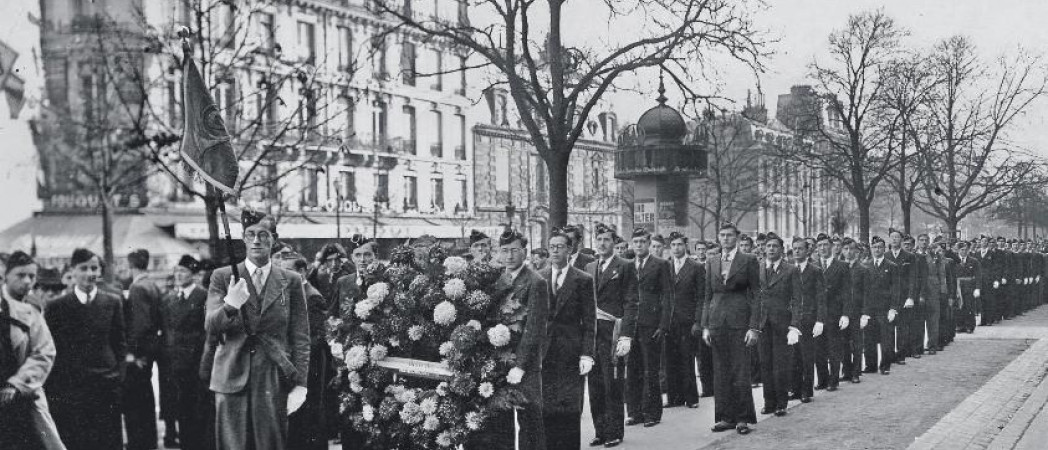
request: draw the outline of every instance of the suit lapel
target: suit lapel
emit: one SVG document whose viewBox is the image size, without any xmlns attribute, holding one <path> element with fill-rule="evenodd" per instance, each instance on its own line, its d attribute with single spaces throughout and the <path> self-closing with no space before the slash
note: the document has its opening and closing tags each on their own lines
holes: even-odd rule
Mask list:
<svg viewBox="0 0 1048 450">
<path fill-rule="evenodd" d="M 263 300 L 260 313 L 264 314 L 267 309 L 278 299 L 282 298 L 285 288 L 287 284 L 287 280 L 283 273 L 283 270 L 274 266 L 265 284 L 265 288 L 263 294 Z"/>
<path fill-rule="evenodd" d="M 573 295 L 575 288 L 575 283 L 576 275 L 570 266 L 569 266 L 568 270 L 564 277 L 564 282 L 555 296 L 554 314 L 550 317 L 556 317 L 568 299 Z"/>
<path fill-rule="evenodd" d="M 737 249 L 735 255 L 732 259 L 731 264 L 729 268 L 727 278 L 725 278 L 725 282 L 733 276 L 739 269 L 741 264 L 738 261 L 742 255 Z"/>
<path fill-rule="evenodd" d="M 780 260 L 779 262 L 778 271 L 773 272 L 768 283 L 768 287 L 774 286 L 782 278 L 786 271 L 786 268 L 782 266 L 786 263 Z"/>
</svg>

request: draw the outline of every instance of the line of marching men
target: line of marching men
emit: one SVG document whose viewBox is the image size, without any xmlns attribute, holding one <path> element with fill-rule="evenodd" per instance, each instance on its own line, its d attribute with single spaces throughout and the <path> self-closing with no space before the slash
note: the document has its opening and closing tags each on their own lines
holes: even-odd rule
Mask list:
<svg viewBox="0 0 1048 450">
<path fill-rule="evenodd" d="M 678 232 L 664 238 L 639 228 L 626 240 L 609 227 L 597 224 L 592 257 L 588 249 L 574 249 L 571 263 L 592 276 L 597 306 L 595 368 L 588 374 L 589 399 L 596 435 L 589 445 L 613 447 L 623 442 L 625 425 L 658 426 L 664 407 L 697 407 L 700 397 L 715 397 L 715 431 L 750 432 L 757 419 L 750 387 L 763 386 L 764 407 L 760 414 L 786 415 L 789 399 L 810 403 L 816 390 L 837 391 L 843 382 L 860 383 L 864 374 L 890 375 L 892 368 L 941 352 L 957 335 L 1019 314 L 1045 303 L 1048 254 L 1033 241 L 982 236 L 968 241 L 921 235 L 914 237 L 890 228 L 886 239 L 874 235 L 869 244 L 825 234 L 787 240 L 773 233 L 745 236 L 732 223 L 721 226 L 717 242 L 690 242 Z M 581 241 L 581 227 L 569 227 L 577 242 Z"/>
</svg>

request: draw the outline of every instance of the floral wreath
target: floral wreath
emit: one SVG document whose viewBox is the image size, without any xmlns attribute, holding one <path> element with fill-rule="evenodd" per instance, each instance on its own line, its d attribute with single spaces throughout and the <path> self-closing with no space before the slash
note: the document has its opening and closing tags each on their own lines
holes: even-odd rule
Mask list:
<svg viewBox="0 0 1048 450">
<path fill-rule="evenodd" d="M 443 249 L 437 245 L 423 248 L 398 247 L 393 253 L 390 267 L 371 266 L 360 274 L 367 289 L 366 298 L 343 310 L 328 321 L 328 341 L 339 368 L 333 385 L 339 391 L 341 415 L 376 448 L 435 449 L 455 448 L 480 431 L 494 414 L 523 404 L 525 400 L 519 388 L 506 378 L 516 363 L 515 348 L 520 339 L 526 309 L 516 300 L 501 302 L 512 286 L 500 281 L 501 270 L 484 262 L 469 262 L 459 257 L 448 257 Z M 377 364 L 391 356 L 441 362 L 451 375 L 442 381 L 405 376 Z"/>
</svg>

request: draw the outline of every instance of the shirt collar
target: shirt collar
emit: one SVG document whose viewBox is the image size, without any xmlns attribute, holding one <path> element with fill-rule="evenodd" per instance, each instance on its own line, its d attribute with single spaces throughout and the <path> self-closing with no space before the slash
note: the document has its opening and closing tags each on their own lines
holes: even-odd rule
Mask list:
<svg viewBox="0 0 1048 450">
<path fill-rule="evenodd" d="M 770 260 L 767 261 L 767 266 L 769 269 L 776 270 L 778 269 L 778 267 L 782 260 L 782 258 L 779 259 L 773 262 Z"/>
<path fill-rule="evenodd" d="M 525 265 L 522 264 L 519 268 L 515 270 L 511 270 L 507 268 L 506 270 L 510 275 L 510 280 L 511 282 L 515 280 L 520 274 L 523 270 L 525 266 Z"/>
<path fill-rule="evenodd" d="M 74 293 L 81 304 L 86 304 L 92 300 L 96 297 L 98 292 L 98 288 L 94 287 L 90 292 L 85 292 L 78 286 L 74 286 Z"/>
<path fill-rule="evenodd" d="M 803 272 L 806 268 L 809 261 L 808 258 L 797 263 L 798 269 Z"/>
<path fill-rule="evenodd" d="M 8 288 L 8 286 L 5 282 L 0 289 L 0 296 L 3 296 L 1 297 L 10 301 L 14 301 L 15 300 L 13 296 L 11 294 Z"/>
<path fill-rule="evenodd" d="M 879 267 L 881 263 L 884 259 L 883 255 L 881 258 L 873 258 L 874 265 Z"/>
<path fill-rule="evenodd" d="M 148 277 L 149 275 L 148 273 L 144 272 L 139 274 L 133 278 L 132 284 L 137 283 L 142 280 Z"/>
<path fill-rule="evenodd" d="M 734 259 L 738 250 L 737 246 L 730 251 L 726 254 L 722 254 L 721 258 L 722 260 L 731 261 Z"/>
<path fill-rule="evenodd" d="M 194 290 L 196 286 L 195 283 L 191 283 L 190 285 L 180 289 L 181 292 L 185 298 L 188 298 Z"/>
<path fill-rule="evenodd" d="M 271 260 L 261 267 L 256 266 L 250 259 L 245 259 L 244 262 L 249 277 L 253 275 L 256 269 L 262 268 L 262 277 L 264 281 L 267 278 L 272 268 L 272 262 Z"/>
<path fill-rule="evenodd" d="M 568 262 L 568 266 L 574 266 L 575 263 L 580 253 L 576 252 L 571 255 Z"/>
</svg>

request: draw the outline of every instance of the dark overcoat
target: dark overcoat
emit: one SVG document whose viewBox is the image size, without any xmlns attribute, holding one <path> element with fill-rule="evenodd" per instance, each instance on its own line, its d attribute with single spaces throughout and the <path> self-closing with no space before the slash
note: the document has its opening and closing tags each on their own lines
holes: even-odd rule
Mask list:
<svg viewBox="0 0 1048 450">
<path fill-rule="evenodd" d="M 585 377 L 579 374 L 579 361 L 582 356 L 594 357 L 596 319 L 592 277 L 577 268 L 571 267 L 564 276 L 564 283 L 554 295 L 552 291 L 552 269 L 548 267 L 540 273 L 551 285 L 549 319 L 547 326 L 547 348 L 543 363 L 542 380 L 544 412 L 556 414 L 561 413 L 582 413 Z"/>
</svg>

